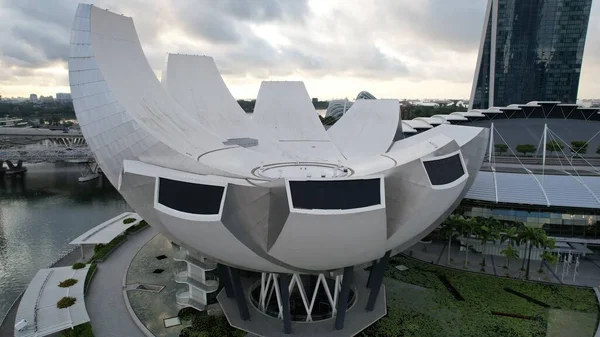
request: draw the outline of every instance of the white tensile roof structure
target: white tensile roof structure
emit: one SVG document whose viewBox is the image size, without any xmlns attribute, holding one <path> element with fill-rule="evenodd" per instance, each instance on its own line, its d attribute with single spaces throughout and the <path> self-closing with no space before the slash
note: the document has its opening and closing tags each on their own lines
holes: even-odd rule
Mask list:
<svg viewBox="0 0 600 337">
<path fill-rule="evenodd" d="M 73 245 L 96 244 L 106 244 L 121 234 L 130 227 L 138 224 L 142 220 L 140 216 L 132 212 L 125 212 L 110 219 L 98 225 L 82 234 L 70 242 L 69 244 Z M 136 219 L 133 222 L 126 224 L 122 221 L 129 218 Z"/>
<path fill-rule="evenodd" d="M 84 299 L 84 282 L 89 266 L 75 270 L 70 266 L 46 269 L 39 270 L 28 286 L 19 304 L 16 316 L 15 323 L 27 320 L 27 326 L 21 330 L 15 329 L 15 337 L 38 337 L 50 335 L 61 331 L 90 321 L 86 309 Z M 65 296 L 76 298 L 75 304 L 67 308 L 60 309 L 56 306 L 58 301 Z M 78 279 L 77 283 L 69 287 L 63 288 L 57 285 L 68 278 Z"/>
<path fill-rule="evenodd" d="M 246 115 L 229 92 L 213 59 L 207 56 L 169 54 L 165 71 L 160 83 L 144 56 L 132 19 L 89 5 L 79 5 L 73 27 L 69 64 L 69 74 L 73 103 L 82 132 L 105 175 L 137 213 L 176 244 L 230 266 L 251 270 L 279 273 L 316 273 L 369 262 L 412 245 L 431 231 L 454 209 L 467 192 L 480 168 L 487 147 L 488 129 L 451 125 L 443 118 L 400 122 L 398 100 L 358 99 L 329 131 L 322 127 L 304 83 L 293 81 L 265 81 L 260 86 L 252 119 Z M 436 120 L 442 125 L 403 140 L 393 141 L 400 123 L 416 128 L 433 128 L 428 122 Z"/>
</svg>

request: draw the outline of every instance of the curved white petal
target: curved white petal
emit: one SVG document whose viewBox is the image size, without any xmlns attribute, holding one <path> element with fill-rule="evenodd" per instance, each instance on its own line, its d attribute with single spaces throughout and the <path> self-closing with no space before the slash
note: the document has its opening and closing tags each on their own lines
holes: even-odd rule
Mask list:
<svg viewBox="0 0 600 337">
<path fill-rule="evenodd" d="M 395 134 L 397 130 L 400 116 L 399 104 L 398 100 L 392 99 L 383 100 L 367 99 L 362 99 L 356 101 L 348 111 L 343 115 L 339 121 L 328 130 L 329 136 L 346 158 L 353 158 L 385 153 L 389 148 L 393 142 Z"/>
<path fill-rule="evenodd" d="M 309 96 L 303 83 L 298 81 L 266 81 L 261 84 L 253 114 L 253 120 L 271 133 L 283 148 L 290 152 L 298 154 L 298 159 L 307 160 L 337 161 L 345 159 L 331 140 L 320 121 Z"/>
</svg>

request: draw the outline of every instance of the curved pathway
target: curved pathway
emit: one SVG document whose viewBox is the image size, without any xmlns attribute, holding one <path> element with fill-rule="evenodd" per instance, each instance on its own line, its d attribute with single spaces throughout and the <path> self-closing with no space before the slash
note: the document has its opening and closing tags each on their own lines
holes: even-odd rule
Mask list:
<svg viewBox="0 0 600 337">
<path fill-rule="evenodd" d="M 105 261 L 98 264 L 98 268 L 86 296 L 86 307 L 92 324 L 93 332 L 96 337 L 113 337 L 117 336 L 138 337 L 145 337 L 133 320 L 126 306 L 123 296 L 123 278 L 131 261 L 142 246 L 158 233 L 154 228 L 150 227 L 130 236 L 127 240 L 114 251 L 110 255 Z"/>
</svg>

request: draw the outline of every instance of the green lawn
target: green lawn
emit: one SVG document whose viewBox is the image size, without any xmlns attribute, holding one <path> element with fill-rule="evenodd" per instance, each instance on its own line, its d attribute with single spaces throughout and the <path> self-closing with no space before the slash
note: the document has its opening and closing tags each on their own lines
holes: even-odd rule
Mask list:
<svg viewBox="0 0 600 337">
<path fill-rule="evenodd" d="M 386 285 L 388 305 L 388 315 L 363 332 L 361 336 L 458 336 L 462 337 L 505 336 L 541 337 L 546 336 L 592 337 L 595 330 L 598 313 L 598 305 L 593 290 L 555 285 L 548 285 L 501 278 L 449 269 L 426 263 L 403 256 L 395 256 L 390 261 L 390 266 L 386 272 Z M 444 275 L 465 300 L 458 302 L 439 279 L 438 275 Z M 503 288 L 508 288 L 547 304 L 551 308 L 545 308 L 518 296 L 506 292 Z M 492 311 L 531 317 L 531 319 L 525 319 L 492 315 Z M 410 268 L 401 272 L 393 267 L 402 264 Z M 563 316 L 568 322 L 557 322 L 557 317 Z M 578 326 L 572 330 L 569 326 Z M 421 287 L 411 287 L 410 284 Z"/>
</svg>

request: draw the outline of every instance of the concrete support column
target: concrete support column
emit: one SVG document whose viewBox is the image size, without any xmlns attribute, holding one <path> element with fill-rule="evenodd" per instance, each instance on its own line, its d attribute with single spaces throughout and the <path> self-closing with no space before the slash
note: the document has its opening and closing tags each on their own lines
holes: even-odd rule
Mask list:
<svg viewBox="0 0 600 337">
<path fill-rule="evenodd" d="M 231 280 L 230 272 L 228 267 L 224 265 L 220 264 L 219 263 L 217 269 L 218 267 L 219 278 L 223 285 L 225 289 L 227 297 L 231 298 L 235 297 L 235 294 Z"/>
<path fill-rule="evenodd" d="M 387 251 L 385 254 L 373 268 L 371 272 L 373 273 L 371 277 L 371 289 L 367 303 L 366 311 L 373 311 L 382 283 L 385 271 L 387 267 L 391 251 Z"/>
<path fill-rule="evenodd" d="M 353 281 L 353 266 L 345 267 L 343 277 L 340 294 L 338 300 L 336 309 L 337 313 L 335 323 L 335 329 L 339 330 L 343 329 L 344 325 L 345 317 L 347 309 L 347 305 L 350 292 L 350 287 Z"/>
<path fill-rule="evenodd" d="M 292 332 L 291 322 L 290 301 L 289 283 L 290 283 L 291 276 L 286 274 L 279 274 L 279 284 L 282 304 L 284 333 L 287 334 L 291 334 Z"/>
<path fill-rule="evenodd" d="M 241 319 L 245 321 L 250 319 L 249 311 L 247 306 L 246 299 L 241 282 L 239 270 L 234 268 L 228 267 L 231 278 L 233 284 L 233 288 L 235 292 L 235 296 L 237 304 Z"/>
</svg>

